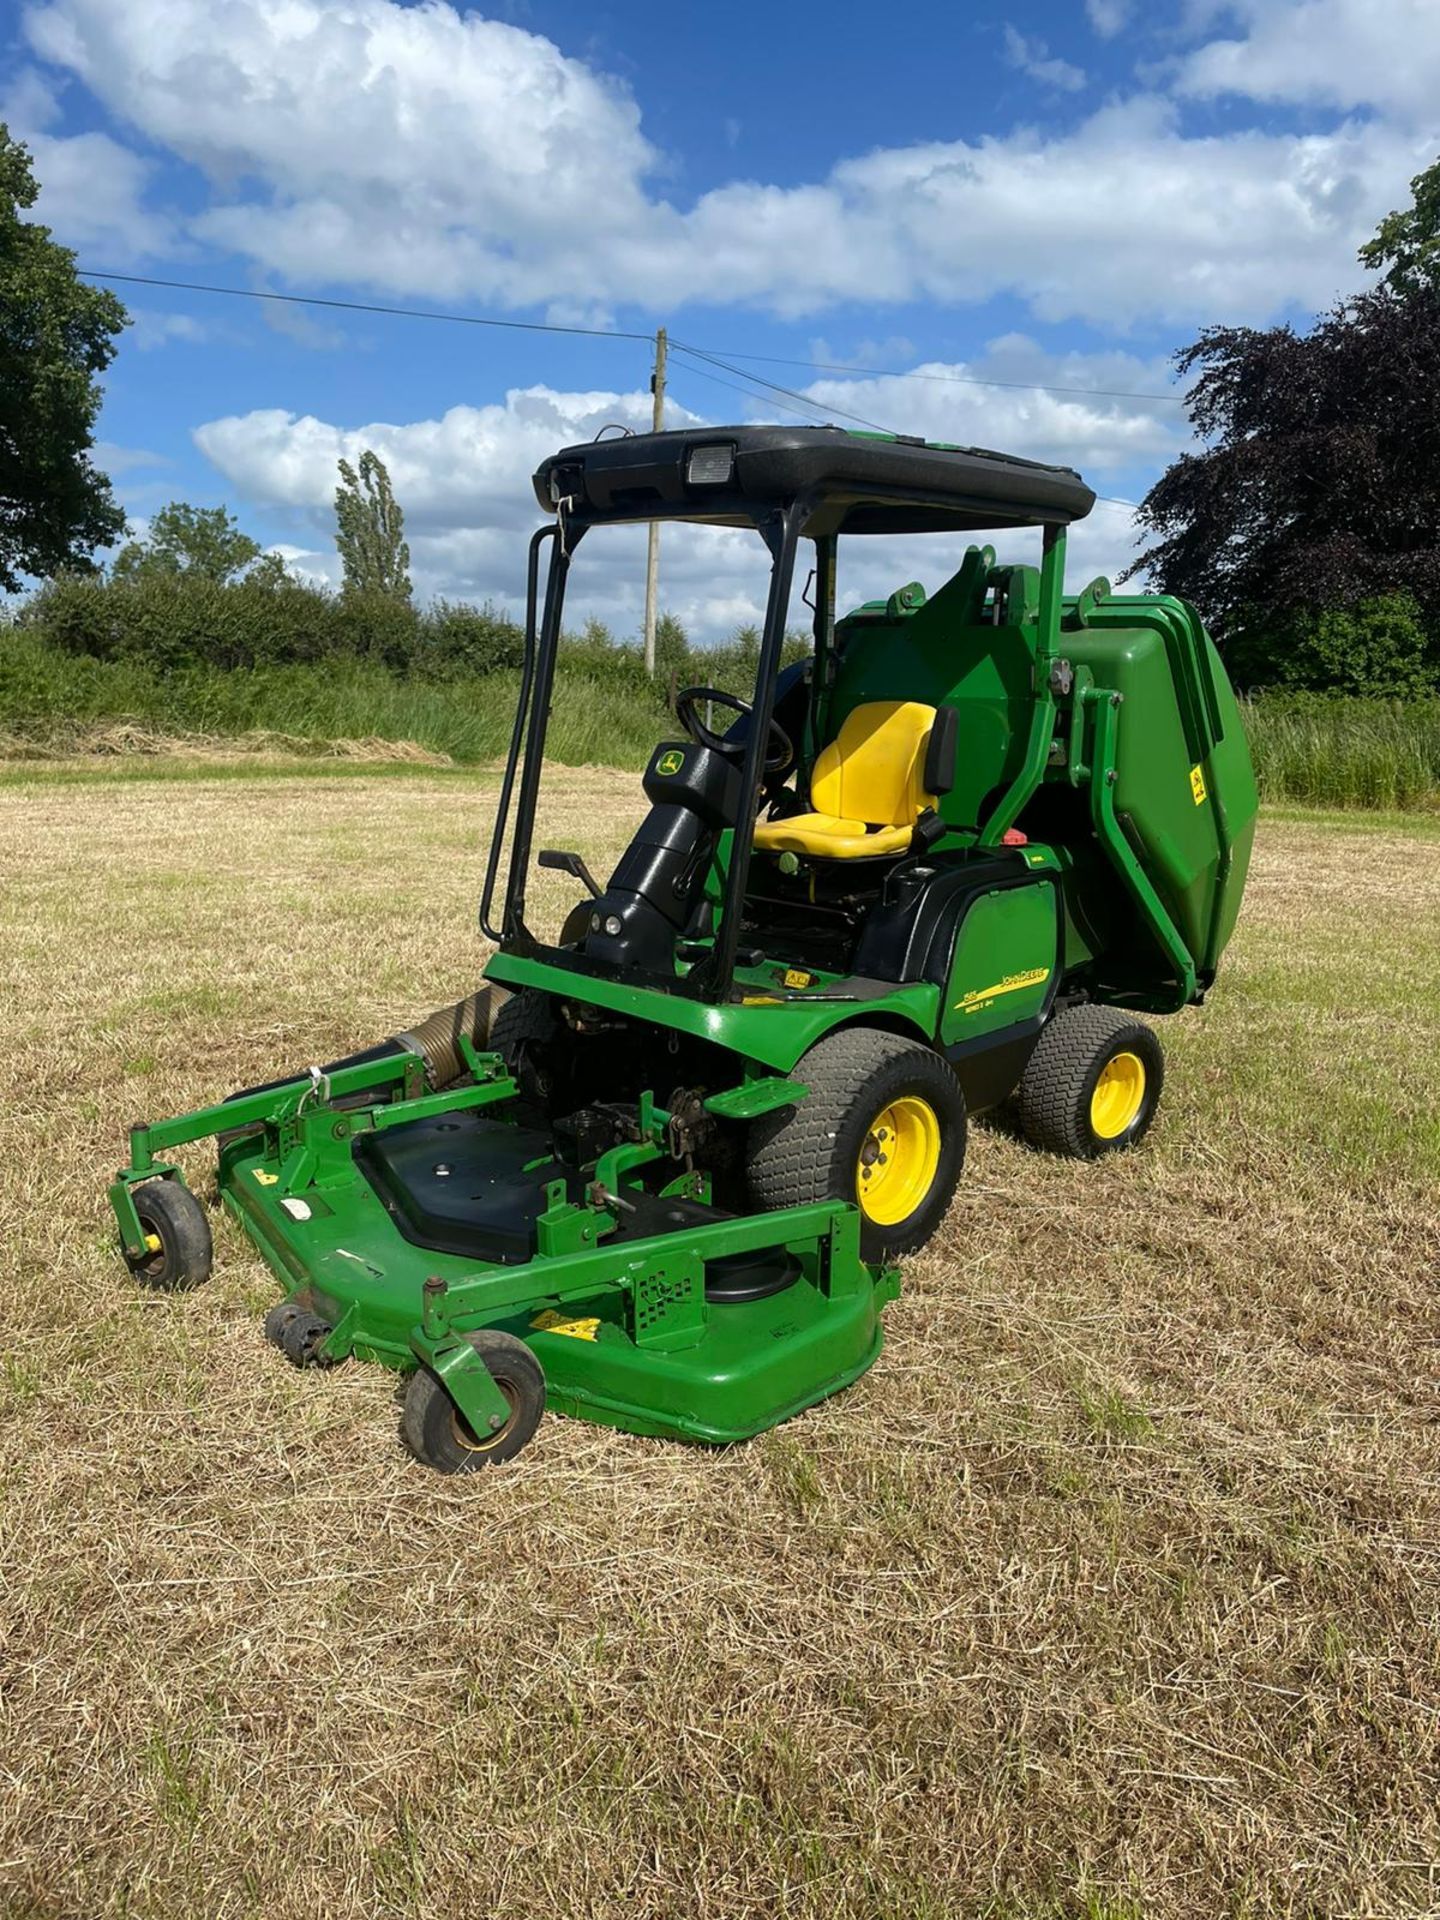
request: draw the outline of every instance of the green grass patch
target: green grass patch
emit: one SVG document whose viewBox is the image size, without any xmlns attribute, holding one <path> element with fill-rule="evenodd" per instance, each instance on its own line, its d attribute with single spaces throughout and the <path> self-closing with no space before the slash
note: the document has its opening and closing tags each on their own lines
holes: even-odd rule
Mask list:
<svg viewBox="0 0 1440 1920">
<path fill-rule="evenodd" d="M 1373 808 L 1403 811 L 1440 807 L 1440 698 L 1428 697 L 1407 701 L 1322 694 L 1269 694 L 1242 704 L 1262 798 L 1324 808 Z"/>
<path fill-rule="evenodd" d="M 165 671 L 131 657 L 104 659 L 62 651 L 34 633 L 13 629 L 0 636 L 0 750 L 16 755 L 92 754 L 117 761 L 181 755 L 189 742 L 236 741 L 293 758 L 311 756 L 325 773 L 342 770 L 331 743 L 409 743 L 465 766 L 498 760 L 508 748 L 519 681 L 514 670 L 435 676 L 395 671 L 377 661 L 343 659 L 242 669 L 193 664 Z M 1272 694 L 1255 697 L 1241 705 L 1264 800 L 1307 808 L 1383 810 L 1407 816 L 1440 808 L 1440 697 L 1395 700 L 1324 694 Z M 548 757 L 568 766 L 598 764 L 638 770 L 670 722 L 664 696 L 667 674 L 648 681 L 633 650 L 580 637 L 563 642 L 547 742 Z M 690 655 L 683 676 L 700 675 L 719 684 L 746 686 L 754 664 L 739 648 Z"/>
<path fill-rule="evenodd" d="M 242 741 L 256 735 L 280 737 L 265 744 L 287 753 L 324 752 L 332 742 L 409 742 L 464 764 L 498 759 L 508 749 L 520 681 L 514 671 L 443 680 L 404 677 L 370 662 L 334 662 L 231 671 L 196 665 L 161 674 L 148 665 L 65 655 L 26 633 L 11 631 L 0 645 L 0 737 L 8 738 L 13 752 L 140 752 L 189 739 Z M 605 764 L 639 768 L 667 722 L 661 690 L 629 671 L 595 672 L 587 665 L 563 668 L 557 680 L 547 741 L 547 755 L 565 765 Z"/>
</svg>

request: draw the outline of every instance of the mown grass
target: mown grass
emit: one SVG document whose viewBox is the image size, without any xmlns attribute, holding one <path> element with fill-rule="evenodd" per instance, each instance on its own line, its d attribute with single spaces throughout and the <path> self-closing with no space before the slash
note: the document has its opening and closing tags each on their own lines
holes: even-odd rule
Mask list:
<svg viewBox="0 0 1440 1920">
<path fill-rule="evenodd" d="M 199 666 L 168 674 L 130 663 L 61 654 L 28 633 L 0 633 L 0 750 L 15 754 L 154 752 L 176 745 L 236 741 L 295 754 L 328 755 L 336 743 L 402 743 L 467 764 L 496 760 L 508 745 L 519 678 L 510 671 L 444 680 L 399 676 L 378 665 L 357 662 L 224 672 Z M 1247 701 L 1242 708 L 1264 799 L 1327 808 L 1375 808 L 1408 811 L 1440 808 L 1440 698 L 1405 702 L 1337 696 L 1276 694 Z M 630 651 L 580 641 L 562 653 L 547 750 L 561 764 L 641 767 L 667 722 L 663 686 L 647 684 Z M 694 654 L 684 676 L 744 685 L 744 665 L 731 647 L 708 663 L 705 653 Z"/>
<path fill-rule="evenodd" d="M 710 1920 L 1194 1920 L 1434 1912 L 1440 1875 L 1440 1427 L 1434 1422 L 1440 1167 L 1440 873 L 1431 825 L 1266 819 L 1237 943 L 1205 1008 L 1163 1024 L 1171 1068 L 1162 1118 L 1140 1154 L 1092 1167 L 1049 1160 L 982 1126 L 943 1234 L 907 1267 L 879 1363 L 857 1386 L 754 1444 L 717 1454 L 550 1419 L 514 1466 L 459 1484 L 435 1480 L 402 1454 L 388 1375 L 361 1366 L 297 1375 L 260 1338 L 274 1283 L 227 1220 L 218 1219 L 215 1280 L 184 1299 L 138 1293 L 116 1260 L 102 1193 L 132 1117 L 162 1114 L 393 1031 L 471 987 L 482 958 L 473 913 L 494 788 L 457 777 L 55 782 L 38 769 L 0 791 L 7 1049 L 0 1077 L 0 1913 L 240 1920 L 492 1913 Z M 603 868 L 644 808 L 633 779 L 593 770 L 556 779 L 543 831 Z"/>
</svg>

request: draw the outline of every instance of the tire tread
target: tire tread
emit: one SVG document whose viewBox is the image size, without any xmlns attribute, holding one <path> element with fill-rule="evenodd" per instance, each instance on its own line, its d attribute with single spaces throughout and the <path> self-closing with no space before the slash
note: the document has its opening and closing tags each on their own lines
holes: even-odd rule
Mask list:
<svg viewBox="0 0 1440 1920">
<path fill-rule="evenodd" d="M 1067 1008 L 1051 1020 L 1041 1035 L 1022 1076 L 1015 1098 L 1019 1121 L 1026 1138 L 1037 1147 L 1065 1157 L 1091 1159 L 1097 1154 L 1082 1111 L 1081 1091 L 1097 1056 L 1138 1031 L 1148 1036 L 1157 1055 L 1160 1043 L 1148 1024 L 1120 1008 L 1093 1002 Z M 1162 1076 L 1150 1065 L 1152 1086 L 1148 1096 L 1152 1109 L 1159 1096 Z"/>
</svg>

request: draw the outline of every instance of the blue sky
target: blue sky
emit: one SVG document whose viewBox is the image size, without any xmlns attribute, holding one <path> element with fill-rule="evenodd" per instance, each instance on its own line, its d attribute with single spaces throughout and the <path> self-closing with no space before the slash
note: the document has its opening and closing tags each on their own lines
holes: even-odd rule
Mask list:
<svg viewBox="0 0 1440 1920">
<path fill-rule="evenodd" d="M 1440 0 L 1014 0 L 1006 9 L 921 3 L 882 9 L 618 3 L 582 9 L 533 0 L 480 9 L 380 0 L 0 0 L 0 116 L 34 148 L 43 216 L 89 266 L 179 279 L 647 332 L 719 350 L 876 369 L 871 376 L 734 360 L 803 393 L 816 418 L 835 407 L 893 427 L 1077 464 L 1105 498 L 1071 543 L 1076 572 L 1117 571 L 1134 552 L 1130 503 L 1187 442 L 1168 357 L 1203 324 L 1300 319 L 1362 283 L 1354 251 L 1440 146 Z M 514 600 L 533 511 L 526 476 L 544 452 L 613 420 L 648 421 L 648 349 L 642 342 L 484 330 L 126 287 L 133 323 L 109 377 L 101 429 L 107 466 L 137 526 L 168 498 L 224 503 L 303 572 L 334 575 L 329 516 L 337 456 L 372 443 L 387 457 L 407 519 L 421 592 Z M 713 535 L 669 546 L 663 595 L 699 632 L 718 632 L 754 610 L 759 574 L 744 542 Z M 722 372 L 675 353 L 674 419 L 796 418 Z M 587 606 L 625 629 L 640 604 L 634 546 L 619 540 L 593 565 Z M 853 591 L 880 590 L 889 557 L 858 563 Z"/>
</svg>

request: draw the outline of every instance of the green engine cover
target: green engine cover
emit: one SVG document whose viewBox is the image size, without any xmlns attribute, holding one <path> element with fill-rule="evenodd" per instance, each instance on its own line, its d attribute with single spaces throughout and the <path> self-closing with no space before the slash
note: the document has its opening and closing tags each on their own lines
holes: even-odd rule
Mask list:
<svg viewBox="0 0 1440 1920">
<path fill-rule="evenodd" d="M 995 889 L 974 902 L 967 911 L 958 934 L 940 1021 L 940 1041 L 947 1047 L 1012 1027 L 1041 1014 L 1053 992 L 1058 958 L 1060 914 L 1056 887 L 1048 876 L 1021 885 Z"/>
</svg>

